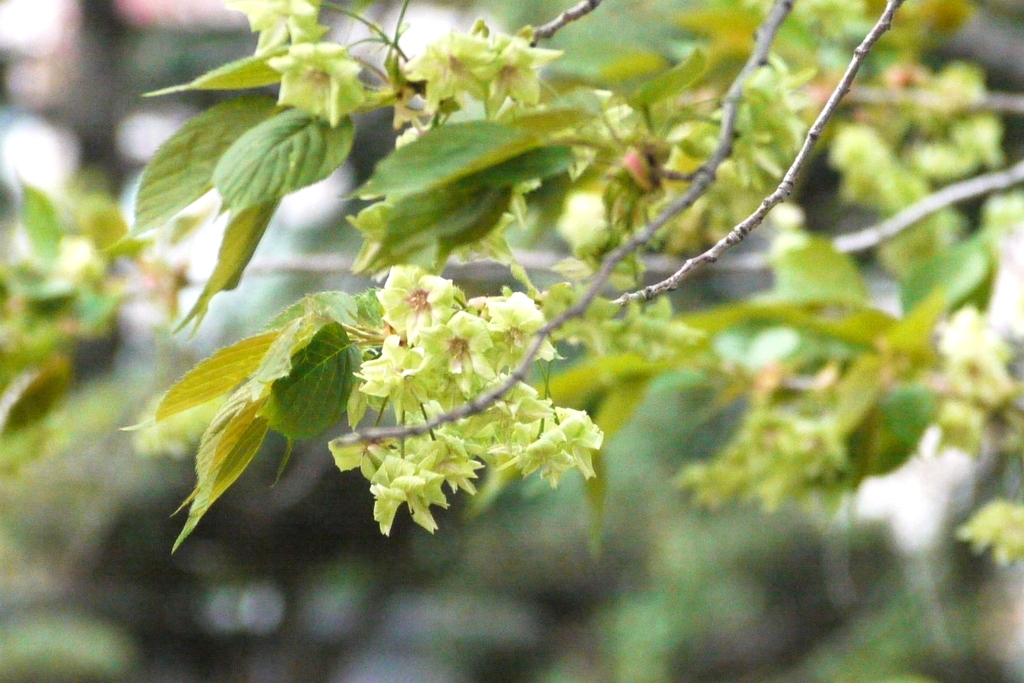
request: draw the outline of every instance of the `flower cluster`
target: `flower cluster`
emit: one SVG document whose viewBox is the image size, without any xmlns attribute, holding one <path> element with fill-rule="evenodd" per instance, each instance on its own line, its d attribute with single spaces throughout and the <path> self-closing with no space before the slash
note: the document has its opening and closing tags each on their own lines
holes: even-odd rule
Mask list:
<svg viewBox="0 0 1024 683">
<path fill-rule="evenodd" d="M 520 292 L 468 300 L 450 281 L 410 266 L 393 268 L 377 298 L 382 307 L 386 336 L 376 357 L 364 361 L 356 377 L 362 382 L 350 397 L 349 420 L 354 426 L 370 408 L 380 413 L 390 409 L 398 424 L 419 425 L 475 397 L 507 379 L 546 320 L 534 300 Z M 415 522 L 431 531 L 437 528 L 430 506 L 448 506 L 442 484 L 474 494 L 477 471 L 486 465 L 527 474 L 537 471 L 555 487 L 564 473 L 575 468 L 588 478 L 594 476 L 591 457 L 604 438 L 585 412 L 558 407 L 532 387 L 520 382 L 513 390 L 482 413 L 458 422 L 442 425 L 424 436 L 408 438 L 399 442 L 350 447 L 331 444 L 339 469 L 361 468 L 376 499 L 374 517 L 388 534 L 399 506 L 406 503 Z M 550 362 L 555 356 L 555 349 L 545 341 L 537 360 Z"/>
<path fill-rule="evenodd" d="M 299 108 L 314 116 L 327 119 L 333 127 L 367 100 L 366 91 L 359 78 L 363 67 L 349 56 L 347 49 L 339 44 L 320 41 L 329 29 L 319 23 L 320 0 L 225 0 L 226 7 L 245 13 L 253 31 L 260 33 L 256 56 L 268 56 L 267 65 L 282 74 L 279 105 Z"/>
<path fill-rule="evenodd" d="M 970 452 L 977 452 L 988 413 L 1003 406 L 1018 393 L 1019 387 L 1009 373 L 1008 367 L 1012 353 L 1007 343 L 989 326 L 976 308 L 968 306 L 955 313 L 947 323 L 939 340 L 938 348 L 941 359 L 941 376 L 947 395 L 940 407 L 938 422 L 943 430 L 944 442 Z"/>
<path fill-rule="evenodd" d="M 787 501 L 808 501 L 813 493 L 823 491 L 840 483 L 847 469 L 847 450 L 837 421 L 826 415 L 810 417 L 788 413 L 781 409 L 758 407 L 751 410 L 730 445 L 712 461 L 685 467 L 679 478 L 680 484 L 693 492 L 698 502 L 709 507 L 716 507 L 733 500 L 758 500 L 767 510 L 774 510 Z"/>
<path fill-rule="evenodd" d="M 492 34 L 482 22 L 478 22 L 470 33 L 452 32 L 428 45 L 424 51 L 410 60 L 405 66 L 405 76 L 412 82 L 426 82 L 425 96 L 428 112 L 437 112 L 443 101 L 450 100 L 460 104 L 466 96 L 484 102 L 489 111 L 495 111 L 508 98 L 527 105 L 538 104 L 540 96 L 539 68 L 561 56 L 561 51 L 531 47 L 527 38 L 521 35 Z"/>
<path fill-rule="evenodd" d="M 735 152 L 718 168 L 716 181 L 705 195 L 698 200 L 690 210 L 671 220 L 665 232 L 664 250 L 674 253 L 685 253 L 702 249 L 706 244 L 716 241 L 756 209 L 763 196 L 775 186 L 801 145 L 808 126 L 803 115 L 810 103 L 805 87 L 813 73 L 806 70 L 794 70 L 782 59 L 774 56 L 768 64 L 754 72 L 746 86 L 736 125 Z M 710 155 L 717 144 L 721 128 L 711 119 L 693 117 L 673 125 L 666 138 L 672 145 L 665 169 L 685 173 L 693 172 Z M 652 213 L 662 210 L 671 199 L 672 194 L 662 193 L 651 207 Z"/>
</svg>

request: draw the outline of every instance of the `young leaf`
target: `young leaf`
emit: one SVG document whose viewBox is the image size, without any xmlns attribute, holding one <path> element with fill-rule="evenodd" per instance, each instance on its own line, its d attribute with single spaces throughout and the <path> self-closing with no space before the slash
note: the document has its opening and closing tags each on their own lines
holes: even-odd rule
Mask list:
<svg viewBox="0 0 1024 683">
<path fill-rule="evenodd" d="M 222 349 L 192 369 L 169 390 L 158 406 L 155 415 L 155 420 L 160 421 L 228 393 L 255 371 L 278 336 L 277 330 L 247 338 L 229 347 Z"/>
<path fill-rule="evenodd" d="M 650 79 L 635 90 L 628 98 L 629 104 L 635 108 L 647 107 L 660 101 L 678 95 L 683 92 L 699 79 L 707 69 L 707 59 L 705 53 L 699 49 L 693 52 L 682 62 L 669 70 Z"/>
<path fill-rule="evenodd" d="M 235 288 L 240 280 L 242 272 L 252 257 L 277 207 L 277 202 L 256 205 L 233 216 L 227 226 L 214 271 L 193 307 L 178 325 L 179 330 L 194 319 L 199 323 L 205 315 L 210 301 L 216 293 Z"/>
<path fill-rule="evenodd" d="M 23 202 L 21 210 L 21 222 L 26 232 L 34 252 L 44 263 L 53 263 L 59 254 L 60 244 L 63 232 L 54 204 L 47 195 L 40 190 L 28 185 L 23 185 Z"/>
<path fill-rule="evenodd" d="M 213 172 L 213 182 L 229 208 L 238 211 L 279 199 L 289 193 L 327 178 L 348 158 L 354 136 L 354 128 L 350 118 L 345 118 L 337 128 L 298 109 L 289 109 L 257 125 L 237 139 L 222 156 Z"/>
<path fill-rule="evenodd" d="M 359 368 L 361 356 L 357 348 L 352 345 L 341 324 L 336 322 L 324 326 L 313 337 L 308 344 L 292 357 L 292 368 L 289 375 L 274 382 L 269 398 L 261 414 L 268 419 L 270 427 L 292 439 L 306 438 L 322 433 L 339 421 L 344 414 L 354 383 L 353 373 Z"/>
<path fill-rule="evenodd" d="M 229 401 L 204 435 L 197 458 L 197 486 L 186 502 L 191 502 L 187 521 L 171 551 L 175 551 L 194 529 L 213 503 L 234 483 L 251 461 L 262 443 L 268 430 L 267 420 L 257 415 L 264 402 L 262 399 L 257 401 Z"/>
<path fill-rule="evenodd" d="M 188 83 L 170 87 L 148 93 L 144 96 L 152 97 L 190 90 L 238 90 L 256 88 L 278 83 L 281 79 L 281 73 L 267 65 L 267 60 L 282 53 L 282 49 L 259 57 L 251 56 L 227 63 L 200 76 Z"/>
</svg>

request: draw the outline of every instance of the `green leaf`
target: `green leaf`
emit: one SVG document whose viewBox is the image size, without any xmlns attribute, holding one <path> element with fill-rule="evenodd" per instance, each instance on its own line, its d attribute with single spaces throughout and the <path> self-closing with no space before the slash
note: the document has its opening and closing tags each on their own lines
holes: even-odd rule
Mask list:
<svg viewBox="0 0 1024 683">
<path fill-rule="evenodd" d="M 902 284 L 901 299 L 904 310 L 910 311 L 937 288 L 943 288 L 947 307 L 953 308 L 977 292 L 988 282 L 993 270 L 993 259 L 986 240 L 983 236 L 970 239 L 952 246 L 941 253 L 922 262 L 914 268 Z"/>
<path fill-rule="evenodd" d="M 444 259 L 454 249 L 483 239 L 497 224 L 510 205 L 513 185 L 531 179 L 543 179 L 566 170 L 573 161 L 571 151 L 564 147 L 545 147 L 535 149 L 449 184 L 418 194 L 403 197 L 392 207 L 382 242 L 365 265 L 367 271 L 376 272 L 395 264 L 412 262 L 427 263 Z"/>
<path fill-rule="evenodd" d="M 925 430 L 931 422 L 935 412 L 935 401 L 929 390 L 921 384 L 901 385 L 887 392 L 883 386 L 885 376 L 890 372 L 878 355 L 866 355 L 861 357 L 847 373 L 839 385 L 837 414 L 841 431 L 847 435 L 853 476 L 851 483 L 855 484 L 867 476 L 884 474 L 903 464 L 914 451 Z"/>
<path fill-rule="evenodd" d="M 44 263 L 51 264 L 58 258 L 63 232 L 55 206 L 48 196 L 40 190 L 28 185 L 23 185 L 23 203 L 21 209 L 21 222 L 26 232 L 34 252 Z"/>
<path fill-rule="evenodd" d="M 587 124 L 595 120 L 601 120 L 600 106 L 594 111 L 588 111 L 585 107 L 574 104 L 539 111 L 523 113 L 510 120 L 509 125 L 519 128 L 536 136 L 544 142 L 550 141 L 563 133 L 574 133 Z"/>
<path fill-rule="evenodd" d="M 881 409 L 884 427 L 906 448 L 912 449 L 916 447 L 925 431 L 932 422 L 937 410 L 935 397 L 932 391 L 922 384 L 914 383 L 896 387 L 886 395 L 881 403 Z"/>
<path fill-rule="evenodd" d="M 257 415 L 264 402 L 262 398 L 257 401 L 247 401 L 240 404 L 236 401 L 229 401 L 204 435 L 197 458 L 197 485 L 189 499 L 191 503 L 186 524 L 174 544 L 172 552 L 187 538 L 210 507 L 237 479 L 249 464 L 265 438 L 268 428 L 267 420 Z"/>
<path fill-rule="evenodd" d="M 863 354 L 844 375 L 837 388 L 837 417 L 838 427 L 841 433 L 848 434 L 855 430 L 877 403 L 882 393 L 882 376 L 883 366 L 881 358 L 873 354 Z"/>
<path fill-rule="evenodd" d="M 492 188 L 507 187 L 530 180 L 538 179 L 542 180 L 566 171 L 575 160 L 570 147 L 555 146 L 535 149 L 462 179 L 458 185 L 468 187 L 487 187 Z"/>
<path fill-rule="evenodd" d="M 145 97 L 152 97 L 192 90 L 241 90 L 261 87 L 278 83 L 281 79 L 281 73 L 268 66 L 267 61 L 273 57 L 284 53 L 283 49 L 257 57 L 251 56 L 230 62 L 208 72 L 188 83 L 174 86 L 147 93 Z"/>
<path fill-rule="evenodd" d="M 277 106 L 274 98 L 263 96 L 245 96 L 222 103 L 193 118 L 160 147 L 143 173 L 136 201 L 134 226 L 130 235 L 137 236 L 162 225 L 213 188 L 213 171 L 223 153 L 245 132 L 271 115 Z"/>
<path fill-rule="evenodd" d="M 776 282 L 770 298 L 776 300 L 799 304 L 867 306 L 869 302 L 868 291 L 853 260 L 845 254 L 838 252 L 829 240 L 807 236 L 803 244 L 785 249 L 771 259 Z"/>
<path fill-rule="evenodd" d="M 214 271 L 193 307 L 178 325 L 178 331 L 195 318 L 198 326 L 208 309 L 209 302 L 216 293 L 235 288 L 240 280 L 243 270 L 251 259 L 277 207 L 277 201 L 265 204 L 261 204 L 242 211 L 233 216 L 227 226 Z"/>
<path fill-rule="evenodd" d="M 269 421 L 270 427 L 292 439 L 307 438 L 322 433 L 341 420 L 345 412 L 349 396 L 355 383 L 353 373 L 360 367 L 361 355 L 356 347 L 352 345 L 341 323 L 327 324 L 317 332 L 306 346 L 293 356 L 291 371 L 288 376 L 277 380 L 272 386 L 270 396 L 262 412 Z"/>
<path fill-rule="evenodd" d="M 781 362 L 796 353 L 801 343 L 800 334 L 792 328 L 775 326 L 752 333 L 743 327 L 733 328 L 715 336 L 713 343 L 715 350 L 722 359 L 736 363 L 752 371 L 756 372 L 771 363 Z"/>
<path fill-rule="evenodd" d="M 551 377 L 548 387 L 551 397 L 557 404 L 582 410 L 592 401 L 610 388 L 620 385 L 639 382 L 644 383 L 656 376 L 673 368 L 673 364 L 662 362 L 652 362 L 633 355 L 619 355 L 594 358 L 578 364 L 569 369 Z"/>
<path fill-rule="evenodd" d="M 168 391 L 158 406 L 155 415 L 155 421 L 161 421 L 179 413 L 207 402 L 230 392 L 257 369 L 279 334 L 276 330 L 247 338 L 229 347 L 222 349 L 192 369 Z"/>
<path fill-rule="evenodd" d="M 317 329 L 317 323 L 304 315 L 295 319 L 280 329 L 277 338 L 267 352 L 253 376 L 254 380 L 263 384 L 269 384 L 288 375 L 292 368 L 292 358 L 295 353 L 311 340 Z"/>
<path fill-rule="evenodd" d="M 351 326 L 360 326 L 369 330 L 375 330 L 383 327 L 383 309 L 376 296 L 378 290 L 371 289 L 355 295 L 338 291 L 327 291 L 307 295 L 281 312 L 267 325 L 267 329 L 278 329 L 298 318 L 311 315 L 316 316 Z"/>
<path fill-rule="evenodd" d="M 448 125 L 430 130 L 419 139 L 398 149 L 375 166 L 374 176 L 355 193 L 363 197 L 387 195 L 397 197 L 426 192 L 497 165 L 545 145 L 547 139 L 556 132 L 577 127 L 590 120 L 593 115 L 578 109 L 559 109 L 522 117 L 509 125 L 488 121 L 477 121 Z"/>
<path fill-rule="evenodd" d="M 428 263 L 439 261 L 457 246 L 481 239 L 496 226 L 500 218 L 508 208 L 511 200 L 511 190 L 507 188 L 487 188 L 481 189 L 452 186 L 422 194 L 404 198 L 394 206 L 386 229 L 385 237 L 364 268 L 370 272 L 377 272 L 396 264 L 413 262 Z"/>
<path fill-rule="evenodd" d="M 359 196 L 373 196 L 384 195 L 397 196 L 421 193 L 461 178 L 514 157 L 540 145 L 540 139 L 525 130 L 489 121 L 475 121 L 461 124 L 454 124 L 432 129 L 413 142 L 397 149 L 376 166 L 373 176 L 357 192 Z"/>
<path fill-rule="evenodd" d="M 611 438 L 629 422 L 645 398 L 650 377 L 648 378 L 629 380 L 617 384 L 606 392 L 593 418 L 594 423 L 604 432 L 606 440 Z"/>
<path fill-rule="evenodd" d="M 697 49 L 688 56 L 684 61 L 665 72 L 647 81 L 636 89 L 628 98 L 629 103 L 635 108 L 647 107 L 662 100 L 679 95 L 692 85 L 703 75 L 707 68 L 707 58 L 703 50 Z"/>
<path fill-rule="evenodd" d="M 708 311 L 680 316 L 680 320 L 689 326 L 704 332 L 711 336 L 742 324 L 755 322 L 781 324 L 798 330 L 818 333 L 856 346 L 871 347 L 879 336 L 895 324 L 896 320 L 887 314 L 873 309 L 858 310 L 847 316 L 837 319 L 814 315 L 800 306 L 786 303 L 752 302 L 743 302 L 714 308 Z"/>
<path fill-rule="evenodd" d="M 621 82 L 656 73 L 667 68 L 670 63 L 660 54 L 656 52 L 637 50 L 619 51 L 610 59 L 599 64 L 597 70 L 597 74 L 601 79 L 613 82 Z"/>
<path fill-rule="evenodd" d="M 351 119 L 346 117 L 337 128 L 298 109 L 289 109 L 253 127 L 235 141 L 222 156 L 213 172 L 213 182 L 229 208 L 238 211 L 280 199 L 289 193 L 327 178 L 340 167 L 348 156 L 354 137 L 354 129 Z"/>
<path fill-rule="evenodd" d="M 104 250 L 120 242 L 128 234 L 129 230 L 127 223 L 119 205 L 113 198 L 103 195 L 94 195 L 86 198 L 79 202 L 75 212 L 76 221 L 81 232 L 90 238 L 98 249 Z M 121 243 L 119 248 L 125 245 Z"/>
</svg>

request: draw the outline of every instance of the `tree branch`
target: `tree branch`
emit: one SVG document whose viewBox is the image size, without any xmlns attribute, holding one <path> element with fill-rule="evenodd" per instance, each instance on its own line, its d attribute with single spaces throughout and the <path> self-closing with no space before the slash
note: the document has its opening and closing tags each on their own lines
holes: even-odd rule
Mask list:
<svg viewBox="0 0 1024 683">
<path fill-rule="evenodd" d="M 281 275 L 316 275 L 329 276 L 349 273 L 354 263 L 354 256 L 329 252 L 260 259 L 249 265 L 245 271 L 246 277 Z M 462 262 L 452 260 L 445 265 L 444 274 L 462 279 L 489 281 L 508 275 L 508 266 L 497 261 L 485 260 Z M 529 272 L 551 272 L 557 264 L 572 256 L 563 252 L 534 250 L 513 250 L 515 261 Z M 646 272 L 665 278 L 676 271 L 683 262 L 679 257 L 661 254 L 652 254 L 645 258 Z M 716 271 L 743 272 L 762 269 L 764 265 L 762 257 L 755 252 L 741 256 L 731 257 L 717 266 Z M 188 284 L 203 284 L 204 281 L 192 281 Z"/>
<path fill-rule="evenodd" d="M 870 227 L 834 238 L 833 243 L 839 251 L 850 253 L 866 251 L 893 237 L 922 219 L 956 203 L 1009 188 L 1014 185 L 1024 182 L 1024 159 L 1004 170 L 981 175 L 962 182 L 949 185 L 934 193 L 929 195 L 890 218 Z"/>
<path fill-rule="evenodd" d="M 592 12 L 600 5 L 603 0 L 581 0 L 577 4 L 562 13 L 554 19 L 534 29 L 534 35 L 531 45 L 534 46 L 542 39 L 548 39 L 554 36 L 560 29 Z"/>
<path fill-rule="evenodd" d="M 353 432 L 338 439 L 336 443 L 343 446 L 423 435 L 443 425 L 484 412 L 526 378 L 532 364 L 550 336 L 570 321 L 583 316 L 609 281 L 617 265 L 638 249 L 648 243 L 667 222 L 690 206 L 705 193 L 715 179 L 718 168 L 732 152 L 733 140 L 744 85 L 751 74 L 766 62 L 773 42 L 782 24 L 791 11 L 794 0 L 776 0 L 765 20 L 757 30 L 754 49 L 724 97 L 722 111 L 722 125 L 717 145 L 713 153 L 695 174 L 693 182 L 684 194 L 672 201 L 644 228 L 608 255 L 587 289 L 573 305 L 549 321 L 537 332 L 521 362 L 501 383 L 482 393 L 469 402 L 418 425 L 385 427 Z M 904 0 L 890 0 L 890 4 L 897 6 Z M 891 21 L 891 11 L 886 14 Z"/>
<path fill-rule="evenodd" d="M 890 27 L 895 13 L 905 0 L 888 0 L 885 11 L 858 47 L 842 78 L 808 132 L 801 148 L 775 191 L 763 200 L 761 206 L 745 220 L 733 228 L 728 235 L 702 254 L 686 261 L 673 275 L 658 283 L 619 297 L 615 302 L 623 305 L 631 301 L 648 301 L 676 288 L 694 272 L 706 265 L 715 262 L 727 251 L 741 242 L 755 229 L 762 224 L 771 209 L 786 199 L 792 193 L 795 181 L 826 126 L 835 113 L 842 99 L 849 90 L 860 68 L 873 46 Z"/>
<path fill-rule="evenodd" d="M 952 106 L 949 100 L 934 92 L 914 89 L 896 90 L 860 86 L 852 90 L 848 99 L 851 103 L 889 105 L 910 104 L 923 107 L 938 109 L 948 109 Z M 1024 94 L 991 92 L 978 99 L 952 107 L 957 110 L 973 112 L 991 112 L 1024 116 Z"/>
</svg>

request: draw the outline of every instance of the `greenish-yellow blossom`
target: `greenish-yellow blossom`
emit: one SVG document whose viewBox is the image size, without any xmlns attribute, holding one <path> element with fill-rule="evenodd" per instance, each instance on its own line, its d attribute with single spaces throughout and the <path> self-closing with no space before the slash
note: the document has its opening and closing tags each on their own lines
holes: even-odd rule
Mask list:
<svg viewBox="0 0 1024 683">
<path fill-rule="evenodd" d="M 436 359 L 445 366 L 445 370 L 456 377 L 462 391 L 467 395 L 473 390 L 473 378 L 479 377 L 485 380 L 493 379 L 496 373 L 487 354 L 494 346 L 486 323 L 478 317 L 463 311 L 457 311 L 447 322 L 422 329 L 419 335 L 419 341 L 428 357 Z"/>
<path fill-rule="evenodd" d="M 611 238 L 603 199 L 600 192 L 582 191 L 570 194 L 565 201 L 565 207 L 558 221 L 557 227 L 559 233 L 572 249 L 575 256 L 582 259 L 599 254 L 601 250 L 609 244 Z"/>
<path fill-rule="evenodd" d="M 384 309 L 383 318 L 395 331 L 409 342 L 415 344 L 422 329 L 447 322 L 454 313 L 456 291 L 451 281 L 429 274 L 416 266 L 400 266 L 392 268 L 384 287 L 377 293 L 377 297 Z"/>
<path fill-rule="evenodd" d="M 529 105 L 538 104 L 541 92 L 538 70 L 561 55 L 560 51 L 532 47 L 524 37 L 489 32 L 484 26 L 470 33 L 451 32 L 427 46 L 422 53 L 412 58 L 405 66 L 405 74 L 409 81 L 426 81 L 425 98 L 428 112 L 436 112 L 443 100 L 453 100 L 461 104 L 467 96 L 486 103 L 494 111 L 508 98 Z"/>
<path fill-rule="evenodd" d="M 524 475 L 528 475 L 535 471 L 540 470 L 540 475 L 549 482 L 552 488 L 557 487 L 562 475 L 574 466 L 574 461 L 570 453 L 566 448 L 566 436 L 553 422 L 530 443 L 518 453 L 516 465 Z"/>
<path fill-rule="evenodd" d="M 328 445 L 334 459 L 336 465 L 340 471 L 349 471 L 360 467 L 365 455 L 366 448 L 363 444 L 349 445 L 339 445 L 336 440 L 332 440 Z"/>
<path fill-rule="evenodd" d="M 595 476 L 592 461 L 592 453 L 601 448 L 603 441 L 603 434 L 586 412 L 578 410 L 559 407 L 555 409 L 558 427 L 566 439 L 565 449 L 572 455 L 574 466 L 588 479 Z"/>
<path fill-rule="evenodd" d="M 241 12 L 246 15 L 252 31 L 260 33 L 256 52 L 257 56 L 265 54 L 289 43 L 315 42 L 324 36 L 328 29 L 319 24 L 320 0 L 224 0 L 227 9 Z"/>
<path fill-rule="evenodd" d="M 782 409 L 758 407 L 750 412 L 731 444 L 711 461 L 686 467 L 680 474 L 679 484 L 692 491 L 698 503 L 711 507 L 738 500 L 757 500 L 768 510 L 774 510 L 787 501 L 808 501 L 812 494 L 825 490 L 839 480 L 846 467 L 846 449 L 842 435 L 834 419 L 827 416 L 813 418 L 789 414 Z"/>
<path fill-rule="evenodd" d="M 489 41 L 483 36 L 452 31 L 445 36 L 429 44 L 422 53 L 412 58 L 405 66 L 405 75 L 411 81 L 423 81 L 427 82 L 425 99 L 429 111 L 436 111 L 441 101 L 452 98 L 458 99 L 464 93 L 482 101 L 487 95 L 487 85 L 495 76 L 498 68 Z"/>
<path fill-rule="evenodd" d="M 395 515 L 402 504 L 407 504 L 415 522 L 432 533 L 438 528 L 430 510 L 431 504 L 447 508 L 447 500 L 441 488 L 444 481 L 444 477 L 397 455 L 388 455 L 371 480 L 370 492 L 375 496 L 374 518 L 380 525 L 382 533 L 389 535 Z"/>
<path fill-rule="evenodd" d="M 544 316 L 535 302 L 525 294 L 516 292 L 507 297 L 489 299 L 486 308 L 488 319 L 488 328 L 498 341 L 495 345 L 498 355 L 497 364 L 513 366 L 519 361 L 534 336 L 545 323 Z M 546 340 L 537 355 L 537 360 L 550 361 L 555 357 L 554 347 Z"/>
<path fill-rule="evenodd" d="M 473 458 L 466 447 L 471 443 L 462 434 L 452 433 L 451 425 L 446 425 L 434 431 L 434 438 L 424 443 L 422 447 L 421 464 L 442 476 L 453 492 L 461 489 L 472 495 L 477 492 L 472 480 L 477 478 L 476 471 L 484 467 L 482 463 Z"/>
<path fill-rule="evenodd" d="M 492 106 L 499 106 L 507 97 L 524 104 L 534 105 L 539 102 L 541 89 L 538 74 L 539 69 L 563 55 L 562 51 L 531 47 L 528 41 L 520 36 L 496 34 L 494 38 L 494 49 L 499 69 L 490 83 L 490 99 Z"/>
<path fill-rule="evenodd" d="M 379 358 L 364 362 L 356 376 L 363 381 L 358 390 L 366 395 L 389 399 L 400 418 L 408 411 L 418 412 L 423 401 L 429 393 L 429 387 L 420 381 L 419 375 L 426 367 L 426 357 L 422 348 L 404 346 L 399 335 L 390 335 L 384 340 Z"/>
<path fill-rule="evenodd" d="M 328 120 L 332 126 L 337 126 L 345 116 L 359 108 L 366 99 L 366 91 L 359 77 L 362 68 L 360 64 L 350 57 L 345 47 L 336 43 L 320 42 L 292 44 L 285 55 L 268 60 L 268 65 L 282 74 L 279 104 L 298 108 L 314 116 Z"/>
</svg>

